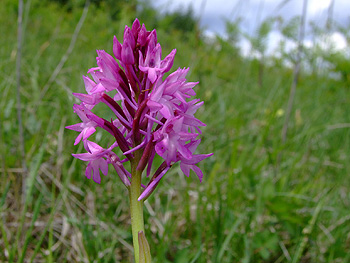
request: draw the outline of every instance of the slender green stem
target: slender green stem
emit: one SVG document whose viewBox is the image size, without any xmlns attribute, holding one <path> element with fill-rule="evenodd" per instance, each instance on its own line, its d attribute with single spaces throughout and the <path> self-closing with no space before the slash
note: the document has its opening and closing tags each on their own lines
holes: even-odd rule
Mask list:
<svg viewBox="0 0 350 263">
<path fill-rule="evenodd" d="M 137 170 L 136 169 L 138 162 L 137 158 L 135 158 L 134 162 L 131 163 L 131 172 L 132 176 L 131 181 L 131 185 L 129 189 L 130 208 L 131 214 L 131 220 L 133 240 L 135 263 L 139 263 L 139 248 L 138 235 L 139 231 L 144 231 L 143 207 L 143 201 L 139 201 L 137 200 L 141 193 L 141 176 L 142 172 Z"/>
</svg>

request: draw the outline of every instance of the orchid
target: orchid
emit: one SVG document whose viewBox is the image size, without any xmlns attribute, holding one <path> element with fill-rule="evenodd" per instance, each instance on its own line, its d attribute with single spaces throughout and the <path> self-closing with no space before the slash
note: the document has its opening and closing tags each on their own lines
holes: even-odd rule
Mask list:
<svg viewBox="0 0 350 263">
<path fill-rule="evenodd" d="M 193 89 L 199 82 L 187 82 L 186 76 L 189 68 L 178 69 L 164 79 L 164 74 L 170 70 L 173 64 L 176 50 L 172 50 L 163 60 L 161 46 L 157 41 L 156 31 L 147 31 L 145 26 L 136 19 L 131 28 L 125 27 L 122 45 L 115 36 L 112 44 L 114 57 L 102 50 L 97 51 L 97 67 L 91 68 L 88 72 L 92 79 L 87 76 L 83 76 L 86 92 L 72 94 L 82 103 L 73 106 L 74 111 L 83 122 L 65 127 L 72 130 L 80 132 L 75 141 L 75 145 L 82 141 L 87 152 L 73 155 L 75 157 L 88 163 L 85 174 L 87 178 L 92 178 L 97 183 L 101 183 L 100 171 L 106 176 L 108 172 L 108 165 L 112 165 L 124 185 L 128 188 L 131 207 L 133 239 L 135 250 L 135 261 L 139 263 L 139 253 L 138 236 L 144 230 L 142 208 L 143 201 L 152 194 L 161 180 L 175 163 L 180 162 L 181 169 L 187 177 L 192 169 L 202 182 L 203 173 L 196 164 L 213 154 L 195 155 L 195 151 L 200 142 L 198 137 L 201 132 L 200 127 L 206 125 L 194 117 L 195 111 L 204 104 L 198 99 L 190 99 L 196 94 Z M 104 129 L 113 137 L 114 143 L 106 149 L 90 140 L 90 137 L 95 133 L 96 129 Z M 105 104 L 114 114 L 116 118 L 108 120 L 100 117 L 93 112 L 95 106 L 100 103 Z M 143 171 L 147 168 L 147 177 L 151 175 L 153 160 L 157 155 L 164 159 L 163 163 L 158 167 L 150 178 L 147 185 L 141 185 Z M 117 147 L 123 154 L 119 158 L 115 152 Z M 126 163 L 131 163 L 129 171 Z"/>
</svg>

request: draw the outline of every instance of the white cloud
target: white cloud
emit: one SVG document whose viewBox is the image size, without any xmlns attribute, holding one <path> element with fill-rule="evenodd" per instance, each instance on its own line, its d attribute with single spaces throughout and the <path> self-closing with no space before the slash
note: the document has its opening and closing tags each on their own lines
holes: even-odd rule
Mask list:
<svg viewBox="0 0 350 263">
<path fill-rule="evenodd" d="M 347 47 L 347 43 L 346 39 L 343 35 L 338 32 L 334 32 L 331 36 L 330 38 L 331 40 L 334 44 L 336 49 L 340 49 L 338 50 L 345 49 Z"/>
<path fill-rule="evenodd" d="M 311 16 L 319 14 L 328 9 L 331 3 L 331 0 L 310 0 L 308 4 L 309 14 L 310 12 Z"/>
<path fill-rule="evenodd" d="M 241 29 L 245 32 L 250 33 L 254 33 L 258 24 L 268 17 L 281 15 L 285 21 L 293 17 L 301 14 L 302 10 L 303 0 L 298 0 L 290 1 L 280 9 L 276 9 L 281 4 L 281 0 L 266 0 L 262 2 L 259 0 L 251 0 L 247 1 L 237 0 L 179 0 L 175 1 L 167 0 L 154 1 L 154 5 L 160 8 L 161 11 L 172 11 L 177 9 L 181 6 L 185 7 L 191 5 L 193 6 L 195 15 L 201 18 L 201 24 L 205 29 L 207 34 L 218 34 L 225 37 L 225 27 L 224 18 L 233 21 L 240 16 L 244 19 L 241 25 Z M 328 14 L 328 10 L 332 0 L 308 0 L 307 26 L 311 20 L 315 21 L 319 25 L 325 25 Z M 275 54 L 280 42 L 283 40 L 287 51 L 296 48 L 296 44 L 291 41 L 284 39 L 282 35 L 277 31 L 272 31 L 269 36 L 268 45 L 268 54 Z M 345 24 L 349 16 L 350 4 L 350 0 L 335 0 L 334 7 L 334 14 L 333 18 L 339 23 Z M 334 32 L 326 42 L 332 42 L 335 49 L 344 49 L 347 45 L 344 37 L 340 33 Z M 249 55 L 250 49 L 250 43 L 245 39 L 240 41 L 240 45 L 244 54 Z M 306 33 L 305 46 L 312 47 L 314 42 L 320 43 L 324 37 L 311 41 Z"/>
<path fill-rule="evenodd" d="M 251 45 L 249 41 L 245 39 L 243 39 L 239 42 L 239 46 L 241 50 L 241 54 L 246 57 L 248 57 L 250 55 L 251 49 Z"/>
<path fill-rule="evenodd" d="M 262 2 L 259 0 L 248 0 L 250 1 L 234 0 L 229 1 L 225 0 L 179 0 L 175 1 L 167 0 L 159 0 L 152 3 L 162 11 L 176 10 L 181 6 L 185 7 L 191 5 L 193 6 L 196 15 L 202 17 L 202 21 L 204 25 L 214 24 L 222 29 L 215 28 L 217 32 L 223 32 L 224 23 L 220 23 L 223 17 L 230 19 L 235 19 L 234 15 L 242 16 L 245 19 L 252 25 L 254 25 L 257 17 L 261 15 L 261 20 L 269 16 L 280 15 L 286 19 L 289 19 L 294 16 L 301 14 L 303 1 L 299 0 L 290 1 L 280 9 L 276 10 L 282 0 L 266 0 Z M 308 0 L 308 18 L 311 19 L 318 17 L 326 21 L 327 17 L 327 12 L 332 0 Z M 338 21 L 344 22 L 349 15 L 350 5 L 350 0 L 335 0 L 334 7 L 334 19 Z"/>
<path fill-rule="evenodd" d="M 337 32 L 334 32 L 330 35 L 326 35 L 326 34 L 321 36 L 317 39 L 316 40 L 319 47 L 326 51 L 329 50 L 343 50 L 347 47 L 347 43 L 346 39 L 341 33 Z"/>
<path fill-rule="evenodd" d="M 323 35 L 316 39 L 312 40 L 307 39 L 303 42 L 305 47 L 311 49 L 315 46 L 315 42 L 321 48 L 326 51 L 329 50 L 344 50 L 347 46 L 346 40 L 344 36 L 338 32 L 335 32 L 330 35 Z M 280 51 L 281 51 L 281 44 L 283 41 L 283 51 L 287 53 L 297 48 L 297 43 L 285 38 L 279 31 L 272 31 L 268 36 L 268 44 L 266 52 L 267 56 L 274 56 L 279 57 L 282 55 Z M 245 39 L 240 41 L 239 45 L 241 49 L 243 56 L 251 56 L 251 45 L 249 41 Z"/>
</svg>

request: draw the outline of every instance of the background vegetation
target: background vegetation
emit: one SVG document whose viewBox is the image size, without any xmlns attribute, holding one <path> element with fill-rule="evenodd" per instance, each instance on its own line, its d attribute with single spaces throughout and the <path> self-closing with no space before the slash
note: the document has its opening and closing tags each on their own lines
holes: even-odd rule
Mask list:
<svg viewBox="0 0 350 263">
<path fill-rule="evenodd" d="M 266 37 L 277 20 L 285 37 L 296 43 L 300 19 L 285 21 L 273 17 L 263 23 L 254 36 L 246 36 L 240 32 L 239 21 L 227 22 L 227 38 L 218 37 L 210 38 L 205 37 L 190 9 L 162 15 L 146 2 L 95 0 L 86 8 L 87 15 L 78 35 L 74 33 L 84 11 L 85 1 L 51 1 L 27 0 L 24 7 L 22 60 L 21 65 L 21 107 L 24 135 L 24 161 L 16 107 L 16 67 L 18 2 L 14 0 L 2 0 L 0 15 L 0 171 L 2 177 L 0 188 L 0 262 L 132 262 L 131 236 L 127 192 L 115 174 L 111 173 L 98 185 L 84 177 L 85 163 L 73 158 L 70 154 L 83 151 L 81 146 L 72 146 L 77 134 L 63 128 L 79 121 L 71 109 L 75 100 L 71 93 L 84 91 L 82 76 L 90 68 L 95 66 L 96 49 L 104 49 L 111 54 L 113 34 L 121 39 L 125 25 L 130 25 L 136 16 L 150 29 L 156 27 L 164 55 L 177 47 L 174 67 L 191 67 L 188 81 L 201 81 L 196 90 L 198 97 L 206 102 L 197 117 L 209 125 L 204 130 L 203 141 L 199 153 L 216 153 L 200 165 L 205 175 L 201 184 L 193 173 L 190 178 L 184 176 L 178 166 L 172 168 L 145 206 L 146 230 L 154 262 L 255 262 L 350 262 L 350 161 L 350 106 L 349 86 L 350 80 L 349 43 L 346 50 L 323 49 L 316 44 L 302 53 L 302 68 L 299 78 L 286 141 L 282 141 L 281 136 L 293 74 L 296 50 L 287 51 L 281 42 L 280 57 L 266 55 Z M 334 25 L 331 29 L 314 27 L 314 35 L 322 36 L 333 30 L 341 31 L 349 41 L 348 29 Z M 237 42 L 245 36 L 252 44 L 251 56 L 243 57 Z M 106 140 L 100 133 L 96 140 Z"/>
</svg>

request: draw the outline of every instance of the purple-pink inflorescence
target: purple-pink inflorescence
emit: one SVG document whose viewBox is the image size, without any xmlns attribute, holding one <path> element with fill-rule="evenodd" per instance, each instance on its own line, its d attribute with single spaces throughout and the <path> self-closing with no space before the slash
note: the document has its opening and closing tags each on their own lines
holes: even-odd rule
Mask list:
<svg viewBox="0 0 350 263">
<path fill-rule="evenodd" d="M 82 122 L 65 128 L 80 132 L 75 141 L 75 145 L 82 141 L 87 152 L 80 154 L 72 154 L 77 158 L 88 162 L 86 170 L 86 177 L 91 178 L 97 183 L 101 182 L 100 171 L 106 176 L 108 172 L 108 165 L 112 164 L 123 183 L 128 187 L 130 183 L 131 173 L 123 166 L 126 162 L 135 160 L 136 152 L 139 157 L 137 170 L 141 172 L 147 167 L 147 176 L 149 176 L 154 158 L 156 153 L 165 160 L 158 168 L 144 189 L 138 200 L 146 198 L 153 192 L 160 180 L 174 163 L 180 162 L 180 166 L 185 175 L 189 176 L 191 169 L 195 172 L 201 181 L 204 173 L 195 165 L 213 154 L 194 155 L 195 151 L 201 140 L 197 138 L 201 131 L 199 127 L 206 125 L 194 117 L 195 111 L 204 104 L 198 99 L 188 100 L 197 93 L 192 89 L 199 82 L 187 82 L 186 78 L 189 68 L 178 69 L 163 80 L 164 74 L 169 71 L 172 67 L 176 50 L 172 50 L 169 55 L 161 60 L 161 47 L 157 40 L 156 30 L 149 31 L 136 19 L 131 28 L 125 26 L 123 45 L 114 36 L 113 47 L 114 58 L 103 50 L 97 50 L 98 57 L 96 58 L 98 67 L 92 68 L 87 72 L 93 77 L 82 76 L 87 94 L 73 93 L 82 103 L 73 106 L 74 112 L 78 115 Z M 88 140 L 97 128 L 102 128 L 112 135 L 116 141 L 106 149 Z M 103 102 L 112 110 L 116 117 L 115 119 L 107 120 L 96 115 L 92 111 L 95 105 Z M 124 155 L 121 160 L 112 150 L 118 146 Z"/>
</svg>

